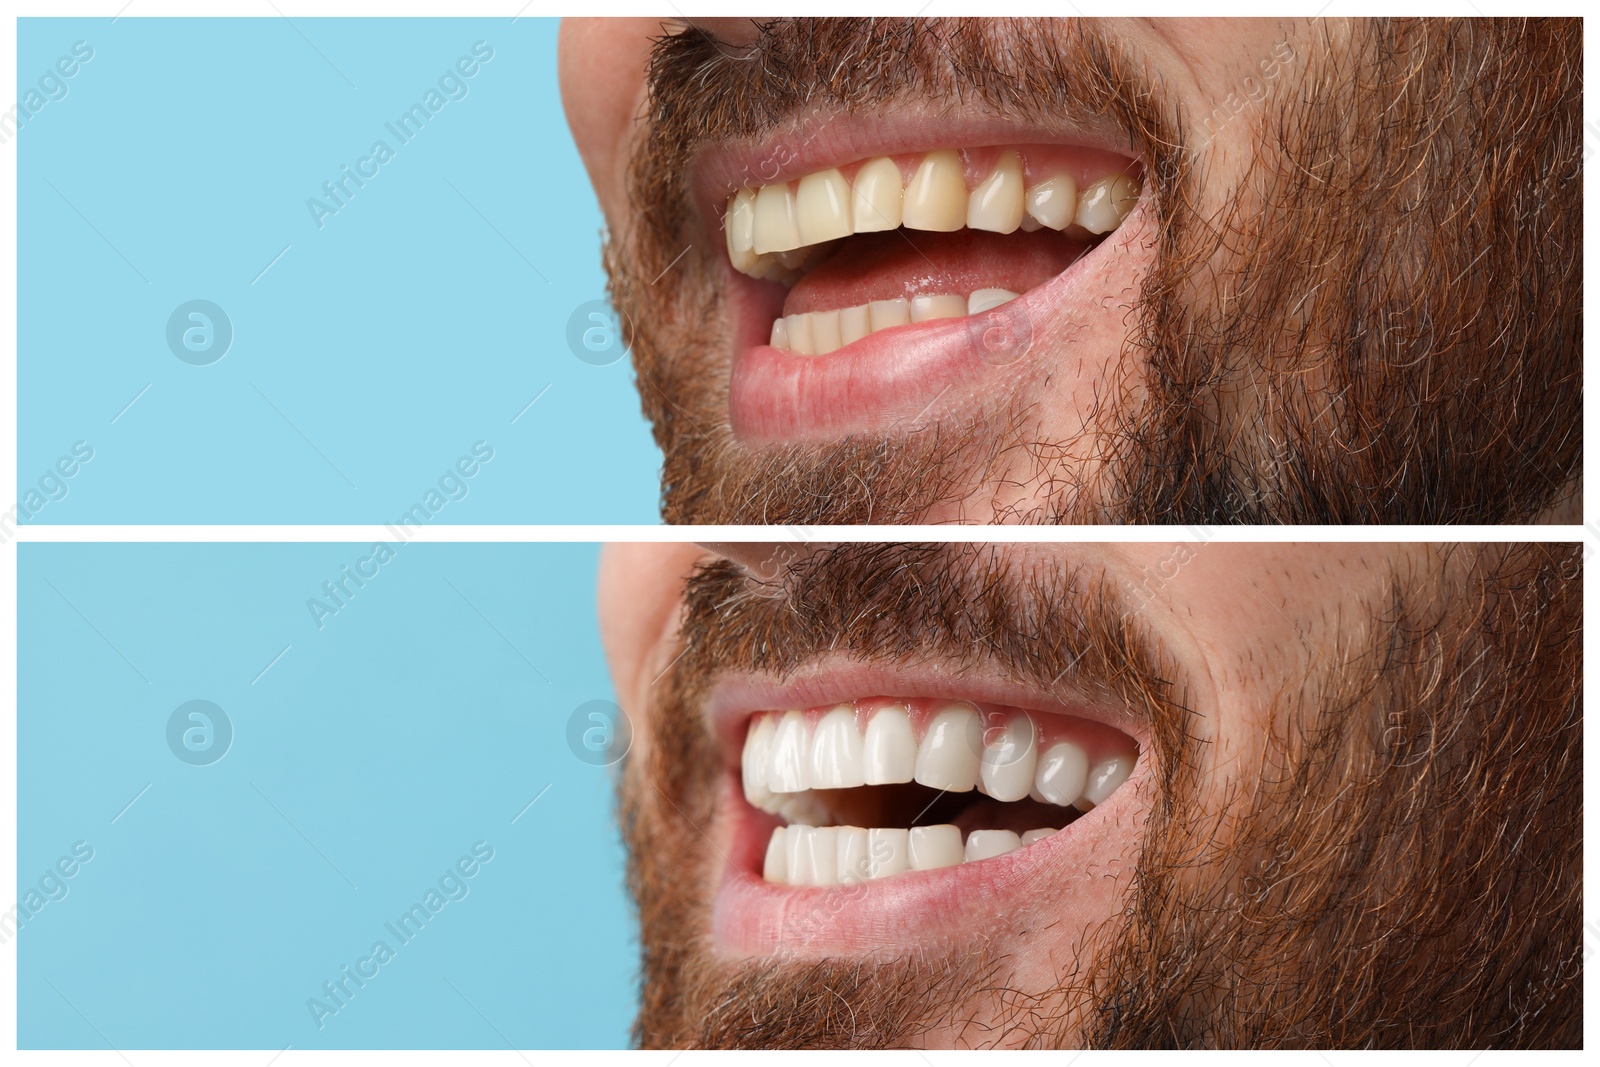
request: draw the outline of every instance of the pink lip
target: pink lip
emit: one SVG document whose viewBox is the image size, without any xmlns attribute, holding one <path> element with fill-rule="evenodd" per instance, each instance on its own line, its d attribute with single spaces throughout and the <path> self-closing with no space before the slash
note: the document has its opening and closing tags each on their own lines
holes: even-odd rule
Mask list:
<svg viewBox="0 0 1600 1067">
<path fill-rule="evenodd" d="M 1058 276 L 999 309 L 1024 324 L 1030 336 L 1025 351 L 992 344 L 997 334 L 963 319 L 934 321 L 875 334 L 824 357 L 799 357 L 767 345 L 771 322 L 782 302 L 776 286 L 738 273 L 722 259 L 722 281 L 733 323 L 728 413 L 735 437 L 752 444 L 832 439 L 851 434 L 903 432 L 962 415 L 1002 398 L 1049 391 L 1066 392 L 1050 405 L 1070 422 L 1074 413 L 1087 420 L 1110 362 L 1119 357 L 1126 334 L 1126 310 L 1153 255 L 1155 219 L 1142 200 L 1117 231 Z M 917 113 L 893 118 L 815 115 L 794 129 L 754 144 L 718 146 L 696 161 L 691 174 L 691 196 L 709 241 L 721 242 L 720 214 L 729 195 L 742 185 L 776 182 L 865 158 L 953 146 L 1016 143 L 1060 143 L 1117 152 L 1129 152 L 1126 137 L 1108 126 L 1047 130 L 1012 123 Z"/>
<path fill-rule="evenodd" d="M 738 778 L 739 756 L 746 722 L 757 710 L 811 706 L 881 692 L 1005 703 L 1081 716 L 1125 730 L 1149 751 L 1143 721 L 1108 704 L 1072 694 L 1048 698 L 983 671 L 952 675 L 933 670 L 903 671 L 868 667 L 836 659 L 819 663 L 783 683 L 756 677 L 732 678 L 716 686 L 706 710 L 723 752 L 717 838 L 726 861 L 713 908 L 713 935 L 719 951 L 731 957 L 772 956 L 902 955 L 910 948 L 931 948 L 1045 906 L 1055 922 L 1088 924 L 1110 914 L 1131 865 L 1123 861 L 1134 847 L 1147 805 L 1141 793 L 1150 773 L 1142 758 L 1128 782 L 1100 806 L 1048 839 L 990 860 L 848 886 L 799 888 L 769 884 L 760 876 L 767 841 L 778 820 L 746 803 Z"/>
</svg>

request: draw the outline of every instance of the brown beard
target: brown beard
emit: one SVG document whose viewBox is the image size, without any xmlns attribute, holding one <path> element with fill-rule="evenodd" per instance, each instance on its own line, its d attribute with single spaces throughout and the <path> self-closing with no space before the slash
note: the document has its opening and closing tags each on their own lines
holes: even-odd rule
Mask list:
<svg viewBox="0 0 1600 1067">
<path fill-rule="evenodd" d="M 1209 131 L 1227 111 L 1195 115 L 1091 20 L 1061 23 L 996 20 L 797 20 L 765 24 L 753 49 L 735 49 L 693 29 L 658 42 L 650 69 L 650 127 L 628 171 L 632 217 L 605 249 L 613 302 L 629 316 L 644 409 L 664 454 L 663 517 L 670 523 L 898 523 L 954 513 L 993 521 L 1187 523 L 1486 523 L 1535 521 L 1551 507 L 1570 505 L 1581 466 L 1581 24 L 1577 21 L 1406 20 L 1315 26 L 1287 42 L 1295 68 L 1237 119 L 1255 131 L 1254 159 L 1235 189 L 1206 191 Z M 1158 257 L 1136 300 L 1129 339 L 1082 438 L 1053 441 L 1033 412 L 995 407 L 975 422 L 818 444 L 746 448 L 728 430 L 728 316 L 711 278 L 718 253 L 691 247 L 670 284 L 653 284 L 690 243 L 685 174 L 696 152 L 713 140 L 769 134 L 809 112 L 878 110 L 904 99 L 940 101 L 1019 119 L 1097 115 L 1114 119 L 1143 160 L 1158 220 Z"/>
<path fill-rule="evenodd" d="M 1209 775 L 1180 668 L 1163 654 L 1127 597 L 1091 575 L 1013 568 L 1004 550 L 970 546 L 850 545 L 819 549 L 765 585 L 724 562 L 705 567 L 688 584 L 681 654 L 648 715 L 649 761 L 629 760 L 620 793 L 631 889 L 639 908 L 645 984 L 634 1038 L 643 1047 L 900 1047 L 925 1043 L 1049 1047 L 1577 1047 L 1581 1039 L 1581 594 L 1576 546 L 1533 544 L 1420 550 L 1398 559 L 1375 603 L 1359 605 L 1360 620 L 1316 644 L 1308 668 L 1283 679 L 1279 727 L 1264 739 L 1260 774 L 1220 797 L 1203 789 Z M 700 833 L 713 824 L 716 752 L 698 708 L 721 670 L 786 671 L 827 650 L 903 664 L 934 656 L 963 667 L 986 663 L 1038 687 L 1067 676 L 1146 718 L 1155 783 L 1137 869 L 1117 920 L 1082 935 L 1077 968 L 1046 989 L 1018 987 L 1003 937 L 886 962 L 722 963 L 709 945 L 710 899 L 721 861 Z"/>
</svg>

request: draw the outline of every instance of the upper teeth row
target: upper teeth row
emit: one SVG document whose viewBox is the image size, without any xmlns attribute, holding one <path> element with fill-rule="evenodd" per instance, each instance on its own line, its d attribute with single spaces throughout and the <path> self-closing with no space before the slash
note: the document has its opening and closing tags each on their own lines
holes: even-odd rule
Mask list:
<svg viewBox="0 0 1600 1067">
<path fill-rule="evenodd" d="M 946 233 L 966 228 L 1002 233 L 1043 228 L 1062 230 L 1073 223 L 1093 235 L 1115 230 L 1138 198 L 1139 184 L 1123 174 L 1108 175 L 1079 190 L 1072 175 L 1063 171 L 1025 186 L 1023 161 L 1016 151 L 1006 151 L 985 181 L 968 191 L 963 162 L 955 150 L 939 150 L 924 155 L 908 184 L 902 185 L 901 167 L 892 157 L 878 157 L 862 163 L 851 181 L 837 168 L 809 174 L 793 184 L 786 182 L 739 190 L 728 202 L 724 223 L 730 259 L 736 269 L 757 277 L 778 277 L 798 264 L 791 256 L 780 262 L 777 255 L 854 234 L 906 228 Z"/>
<path fill-rule="evenodd" d="M 748 731 L 742 755 L 742 777 L 746 798 L 755 806 L 796 819 L 816 816 L 815 806 L 783 795 L 813 790 L 914 782 L 939 790 L 962 792 L 976 789 L 1000 801 L 1017 801 L 1026 797 L 1061 806 L 1076 804 L 1084 809 L 1103 802 L 1130 775 L 1135 757 L 1117 754 L 1091 766 L 1085 749 L 1070 741 L 1057 741 L 1041 753 L 1031 718 L 1015 714 L 985 739 L 979 714 L 970 704 L 949 704 L 932 712 L 920 743 L 915 739 L 910 714 L 900 705 L 881 708 L 872 715 L 863 734 L 850 704 L 825 711 L 811 731 L 803 711 L 763 715 Z"/>
<path fill-rule="evenodd" d="M 907 299 L 882 300 L 843 309 L 795 314 L 775 319 L 770 341 L 771 346 L 803 355 L 825 355 L 873 333 L 897 326 L 939 319 L 981 314 L 1016 298 L 1017 294 L 1006 289 L 990 288 L 978 290 L 966 297 L 949 294 L 923 294 Z"/>
</svg>

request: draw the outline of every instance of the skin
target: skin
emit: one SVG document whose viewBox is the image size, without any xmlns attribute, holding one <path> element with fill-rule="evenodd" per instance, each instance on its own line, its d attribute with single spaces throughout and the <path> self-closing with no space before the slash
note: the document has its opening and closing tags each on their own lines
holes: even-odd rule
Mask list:
<svg viewBox="0 0 1600 1067">
<path fill-rule="evenodd" d="M 1547 562 L 1537 577 L 1512 567 L 1498 587 L 1550 598 L 1489 614 L 1496 633 L 1522 636 L 1487 657 L 1520 661 L 1495 676 L 1510 696 L 1500 699 L 1469 680 L 1486 655 L 1472 650 L 1488 556 L 1430 545 L 1177 543 L 1172 545 L 1010 544 L 994 552 L 1014 574 L 1072 569 L 1139 604 L 1131 618 L 1166 663 L 1154 672 L 1174 685 L 1171 708 L 1131 726 L 1142 755 L 1123 799 L 1068 827 L 1084 849 L 1061 852 L 1019 892 L 945 921 L 920 958 L 941 961 L 934 972 L 892 969 L 913 943 L 892 938 L 845 949 L 790 944 L 766 959 L 713 926 L 709 913 L 731 838 L 728 804 L 701 791 L 717 774 L 710 744 L 695 757 L 662 757 L 705 729 L 697 697 L 677 702 L 679 674 L 735 668 L 726 637 L 682 633 L 685 580 L 723 554 L 768 582 L 794 579 L 796 566 L 853 566 L 821 545 L 773 554 L 751 546 L 609 545 L 601 558 L 600 623 L 617 695 L 636 725 L 622 790 L 631 846 L 670 852 L 672 863 L 635 869 L 648 946 L 692 944 L 688 974 L 647 972 L 642 1044 L 983 1046 L 1204 1045 L 1560 1045 L 1576 1039 L 1575 945 L 1547 933 L 1576 927 L 1578 892 L 1576 797 L 1577 751 L 1576 646 L 1561 635 L 1576 609 L 1573 551 L 1516 550 Z M 806 1030 L 739 1028 L 737 1020 L 785 1016 L 778 992 L 757 1003 L 752 989 L 791 990 L 795 1005 L 825 984 L 853 1013 Z M 1492 801 L 1407 795 L 1411 782 L 1474 782 L 1505 755 L 1508 728 L 1517 731 L 1518 754 L 1480 788 Z M 845 660 L 893 667 L 900 658 L 879 650 L 889 638 L 824 622 Z M 1514 897 L 1550 878 L 1562 891 L 1516 903 L 1512 921 L 1473 914 L 1473 902 Z M 1354 935 L 1319 944 L 1307 917 L 1327 914 L 1322 931 L 1375 926 L 1383 938 Z M 874 1017 L 875 998 L 932 984 L 933 991 Z M 690 993 L 686 1021 L 659 1007 L 677 983 Z M 807 971 L 853 961 L 891 964 L 875 979 L 847 970 Z M 1419 642 L 1407 651 L 1388 628 L 1404 611 Z M 1548 799 L 1527 791 L 1529 761 L 1547 773 Z M 1430 940 L 1428 924 L 1479 937 L 1476 943 Z M 681 905 L 665 935 L 652 918 L 666 901 Z M 1514 727 L 1475 705 L 1517 708 Z M 980 643 L 963 649 L 980 666 L 994 650 Z M 849 578 L 850 589 L 877 584 L 870 568 Z M 1417 847 L 1444 851 L 1412 872 Z M 1441 891 L 1456 911 L 1427 918 Z M 1111 1014 L 1104 988 L 1127 988 Z M 1477 972 L 1490 959 L 1517 974 Z M 690 635 L 708 661 L 684 656 Z"/>
<path fill-rule="evenodd" d="M 987 22 L 883 23 L 877 44 L 858 24 L 573 20 L 562 30 L 561 73 L 566 112 L 608 223 L 613 300 L 633 321 L 643 404 L 667 459 L 664 517 L 673 522 L 877 523 L 923 521 L 1411 523 L 1573 521 L 1578 512 L 1579 310 L 1574 299 L 1580 240 L 1568 177 L 1579 151 L 1574 25 L 1133 19 L 1013 27 Z M 738 146 L 744 129 L 758 151 L 811 143 L 810 115 L 823 131 L 890 112 L 931 122 L 1019 116 L 1055 85 L 1147 168 L 1141 204 L 1095 260 L 1024 297 L 1033 342 L 1026 358 L 965 379 L 910 420 L 891 410 L 799 440 L 741 439 L 730 417 L 730 392 L 756 292 L 725 273 L 718 220 L 694 217 L 687 188 L 698 160 Z M 896 71 L 894 48 L 930 47 L 918 28 L 943 35 L 972 79 L 949 89 L 935 57 Z M 1105 49 L 1104 80 L 1060 88 L 1061 70 L 1101 70 L 1080 57 Z M 1453 142 L 1495 146 L 1478 156 L 1436 150 Z M 795 75 L 764 82 L 752 57 Z M 1029 70 L 1040 78 L 1007 96 L 1001 87 Z M 826 76 L 833 47 L 848 54 L 836 77 Z M 1040 48 L 1018 71 L 1017 40 Z M 924 367 L 944 367 L 973 365 L 960 354 Z M 653 55 L 656 98 L 645 91 Z"/>
</svg>

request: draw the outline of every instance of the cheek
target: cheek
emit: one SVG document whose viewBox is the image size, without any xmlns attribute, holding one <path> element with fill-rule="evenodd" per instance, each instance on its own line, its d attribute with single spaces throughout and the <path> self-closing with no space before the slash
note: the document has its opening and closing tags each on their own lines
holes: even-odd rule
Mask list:
<svg viewBox="0 0 1600 1067">
<path fill-rule="evenodd" d="M 614 219 L 623 206 L 623 176 L 632 121 L 643 103 L 651 37 L 662 33 L 661 19 L 596 18 L 563 20 L 559 44 L 559 73 L 562 101 L 570 129 L 605 213 Z"/>
</svg>

